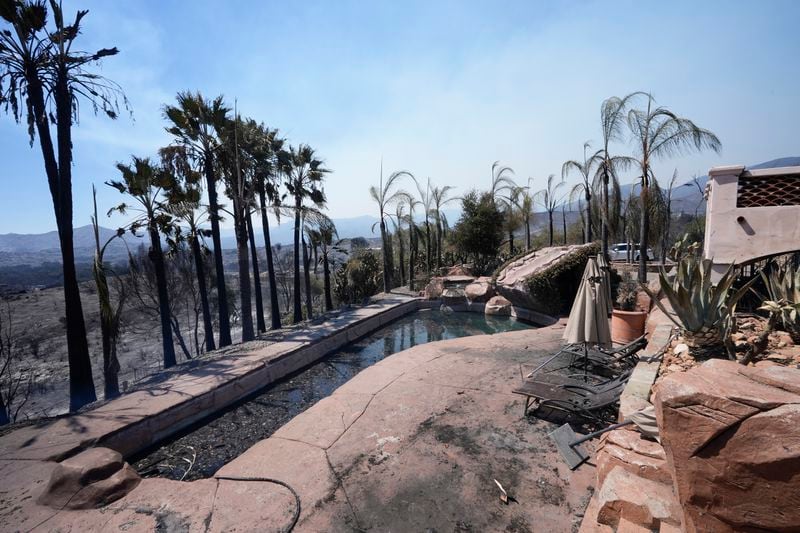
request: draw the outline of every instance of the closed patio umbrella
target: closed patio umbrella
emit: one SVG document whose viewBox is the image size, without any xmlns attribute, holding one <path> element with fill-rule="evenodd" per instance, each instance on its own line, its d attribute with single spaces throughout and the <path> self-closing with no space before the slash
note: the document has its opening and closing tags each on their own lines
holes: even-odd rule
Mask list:
<svg viewBox="0 0 800 533">
<path fill-rule="evenodd" d="M 606 274 L 599 268 L 596 258 L 590 258 L 587 263 L 568 320 L 563 336 L 566 345 L 582 344 L 584 348 L 584 355 L 585 359 L 584 370 L 588 367 L 588 345 L 610 346 L 611 342 L 611 336 L 608 318 L 610 306 Z M 531 377 L 559 355 L 561 351 L 549 358 L 526 376 Z"/>
<path fill-rule="evenodd" d="M 579 343 L 606 346 L 610 345 L 611 337 L 608 319 L 608 310 L 610 306 L 606 275 L 601 271 L 595 258 L 590 258 L 586 265 L 583 276 L 572 307 L 564 333 L 563 338 L 567 344 L 575 344 Z"/>
</svg>

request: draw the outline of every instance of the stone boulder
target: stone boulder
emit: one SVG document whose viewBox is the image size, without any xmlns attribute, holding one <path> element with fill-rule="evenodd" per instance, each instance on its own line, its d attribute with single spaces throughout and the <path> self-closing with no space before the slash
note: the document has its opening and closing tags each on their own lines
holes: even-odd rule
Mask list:
<svg viewBox="0 0 800 533">
<path fill-rule="evenodd" d="M 103 506 L 123 497 L 137 486 L 141 479 L 135 470 L 125 462 L 119 453 L 111 449 L 98 447 L 89 449 L 59 463 L 53 471 L 47 486 L 37 500 L 39 504 L 59 509 L 89 509 Z"/>
<path fill-rule="evenodd" d="M 796 531 L 800 529 L 800 370 L 782 366 L 748 367 L 727 360 L 711 360 L 686 372 L 667 375 L 656 385 L 654 399 L 662 442 L 673 477 L 676 494 L 683 509 L 685 531 Z"/>
<path fill-rule="evenodd" d="M 509 316 L 511 315 L 512 303 L 502 296 L 494 296 L 485 304 L 485 315 Z"/>
<path fill-rule="evenodd" d="M 589 253 L 597 254 L 597 246 L 592 244 L 543 248 L 531 253 L 505 266 L 498 274 L 495 288 L 497 293 L 503 296 L 515 305 L 549 315 L 558 315 L 564 301 L 573 299 Z M 537 275 L 551 276 L 553 284 L 549 292 L 541 294 L 533 294 L 530 287 L 530 279 Z"/>
<path fill-rule="evenodd" d="M 442 293 L 442 303 L 447 306 L 463 306 L 467 304 L 467 300 L 466 298 L 464 289 L 452 288 L 446 288 Z"/>
<path fill-rule="evenodd" d="M 473 277 L 473 275 L 469 268 L 464 265 L 456 265 L 449 268 L 447 275 L 448 277 L 453 276 L 462 276 Z"/>
<path fill-rule="evenodd" d="M 475 303 L 484 303 L 494 296 L 494 288 L 491 281 L 491 278 L 487 277 L 480 277 L 470 284 L 466 286 L 465 291 L 466 296 L 469 301 Z"/>
<path fill-rule="evenodd" d="M 618 429 L 605 434 L 601 438 L 596 451 L 595 458 L 597 477 L 597 486 L 601 486 L 612 469 L 616 467 L 620 467 L 642 478 L 670 485 L 672 484 L 671 474 L 667 466 L 664 449 L 656 442 L 645 439 L 638 431 L 626 429 Z"/>
<path fill-rule="evenodd" d="M 680 512 L 670 485 L 642 478 L 618 466 L 610 471 L 596 494 L 598 508 L 597 523 L 621 529 L 620 524 L 624 522 L 652 531 L 658 531 L 664 523 L 675 526 L 680 524 Z"/>
<path fill-rule="evenodd" d="M 441 298 L 442 293 L 444 289 L 444 279 L 437 277 L 433 277 L 423 291 L 423 295 L 425 299 L 431 300 L 435 300 Z"/>
</svg>

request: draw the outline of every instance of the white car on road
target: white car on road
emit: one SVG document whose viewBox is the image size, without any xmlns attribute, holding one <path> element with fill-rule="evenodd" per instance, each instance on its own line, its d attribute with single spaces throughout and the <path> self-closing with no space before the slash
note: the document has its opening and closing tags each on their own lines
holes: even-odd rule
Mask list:
<svg viewBox="0 0 800 533">
<path fill-rule="evenodd" d="M 613 245 L 609 249 L 609 257 L 611 261 L 626 261 L 628 258 L 628 243 L 618 243 Z M 631 258 L 634 262 L 639 260 L 639 244 L 632 244 Z M 654 257 L 653 251 L 649 248 L 647 250 L 647 260 L 652 260 Z"/>
</svg>

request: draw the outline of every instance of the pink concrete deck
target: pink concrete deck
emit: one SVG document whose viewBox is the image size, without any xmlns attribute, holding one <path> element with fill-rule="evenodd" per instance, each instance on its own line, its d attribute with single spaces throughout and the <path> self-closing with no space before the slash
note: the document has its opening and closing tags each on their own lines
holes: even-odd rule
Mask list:
<svg viewBox="0 0 800 533">
<path fill-rule="evenodd" d="M 440 531 L 568 531 L 580 520 L 595 473 L 590 465 L 571 473 L 546 436 L 555 425 L 537 419 L 523 420 L 521 399 L 509 393 L 519 379 L 519 363 L 532 363 L 559 344 L 561 324 L 548 328 L 465 338 L 422 345 L 392 356 L 366 370 L 221 469 L 216 476 L 230 478 L 269 477 L 288 482 L 300 495 L 303 510 L 296 531 L 423 531 L 430 528 Z M 0 495 L 0 529 L 50 531 L 152 531 L 157 528 L 196 531 L 278 531 L 290 523 L 295 501 L 287 489 L 272 483 L 214 478 L 186 483 L 147 478 L 130 494 L 106 508 L 87 511 L 57 511 L 33 503 L 55 463 L 42 459 L 59 446 L 53 434 L 54 449 L 40 443 L 38 456 L 26 460 L 0 459 L 0 474 L 4 480 Z M 518 503 L 501 504 L 493 479 L 500 481 Z M 77 426 L 63 421 L 62 433 Z"/>
</svg>

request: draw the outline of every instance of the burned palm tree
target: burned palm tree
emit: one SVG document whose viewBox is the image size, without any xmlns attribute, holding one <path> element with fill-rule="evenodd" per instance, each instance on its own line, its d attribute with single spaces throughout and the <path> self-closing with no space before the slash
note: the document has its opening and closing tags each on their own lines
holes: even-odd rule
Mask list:
<svg viewBox="0 0 800 533">
<path fill-rule="evenodd" d="M 18 121 L 25 120 L 31 145 L 38 136 L 57 226 L 62 259 L 67 345 L 70 381 L 70 410 L 76 410 L 96 398 L 74 258 L 73 239 L 72 171 L 73 159 L 72 125 L 77 120 L 81 101 L 88 102 L 93 110 L 114 119 L 118 116 L 120 102 L 127 107 L 127 102 L 118 85 L 93 72 L 89 67 L 119 52 L 116 48 L 103 48 L 93 52 L 76 51 L 76 41 L 81 32 L 81 25 L 88 11 L 78 11 L 71 24 L 65 19 L 59 2 L 49 2 L 53 20 L 48 25 L 48 8 L 44 1 L 17 0 L 0 2 L 0 17 L 8 27 L 0 29 L 0 105 Z M 55 128 L 55 140 L 51 128 Z"/>
<path fill-rule="evenodd" d="M 114 210 L 122 214 L 132 214 L 136 217 L 125 227 L 134 234 L 142 228 L 147 232 L 150 242 L 149 258 L 154 267 L 157 283 L 160 322 L 161 326 L 164 369 L 175 365 L 176 361 L 170 320 L 171 312 L 169 301 L 164 255 L 161 244 L 161 234 L 172 235 L 175 229 L 172 216 L 167 209 L 166 191 L 174 188 L 174 178 L 161 167 L 144 158 L 133 157 L 132 165 L 117 163 L 117 168 L 121 174 L 121 180 L 110 180 L 106 184 L 129 196 L 136 202 L 131 205 L 123 203 L 109 210 L 109 216 Z"/>
<path fill-rule="evenodd" d="M 635 146 L 641 188 L 640 202 L 643 207 L 651 204 L 648 198 L 652 181 L 655 177 L 652 167 L 654 161 L 694 150 L 698 151 L 710 149 L 718 153 L 721 149 L 721 142 L 714 133 L 698 126 L 690 120 L 679 116 L 664 107 L 655 106 L 655 100 L 650 94 L 638 93 L 635 98 L 644 98 L 646 106 L 641 109 L 632 109 L 628 112 L 627 121 Z M 650 218 L 650 210 L 644 207 L 641 211 L 638 278 L 641 283 L 646 283 L 646 267 Z"/>
<path fill-rule="evenodd" d="M 618 176 L 619 172 L 627 169 L 635 163 L 635 159 L 628 156 L 613 155 L 610 150 L 610 143 L 622 140 L 629 102 L 640 93 L 633 93 L 624 98 L 612 97 L 607 99 L 602 103 L 601 110 L 602 148 L 597 152 L 598 162 L 593 187 L 601 193 L 601 215 L 602 225 L 601 230 L 602 252 L 608 259 L 608 248 L 609 234 L 617 230 L 620 218 L 621 196 Z"/>
<path fill-rule="evenodd" d="M 292 209 L 295 218 L 294 225 L 294 277 L 293 322 L 298 323 L 302 321 L 300 266 L 302 225 L 301 218 L 304 206 L 309 199 L 314 206 L 324 205 L 325 197 L 321 187 L 325 174 L 331 172 L 324 165 L 323 161 L 316 156 L 314 149 L 302 143 L 298 148 L 288 148 L 280 164 L 285 186 L 293 201 Z"/>
<path fill-rule="evenodd" d="M 591 208 L 592 202 L 592 188 L 591 183 L 595 167 L 600 163 L 600 155 L 598 151 L 591 155 L 587 155 L 587 151 L 590 147 L 588 140 L 583 146 L 583 161 L 571 160 L 566 161 L 562 166 L 562 180 L 565 180 L 569 173 L 573 170 L 579 173 L 581 181 L 574 186 L 570 195 L 571 198 L 578 198 L 582 195 L 585 201 L 584 232 L 584 242 L 588 243 L 593 241 Z"/>
<path fill-rule="evenodd" d="M 162 162 L 166 171 L 173 175 L 173 188 L 168 191 L 169 201 L 166 208 L 183 226 L 176 235 L 176 240 L 184 240 L 188 241 L 192 256 L 200 299 L 203 319 L 205 350 L 208 352 L 216 349 L 214 338 L 213 325 L 206 283 L 205 260 L 207 250 L 203 240 L 212 236 L 212 231 L 203 228 L 210 216 L 207 207 L 201 204 L 201 173 L 194 169 L 186 147 L 179 145 L 173 145 L 160 150 Z"/>
<path fill-rule="evenodd" d="M 413 177 L 408 171 L 400 171 L 392 172 L 384 182 L 383 169 L 383 165 L 381 161 L 378 187 L 372 185 L 369 189 L 370 196 L 378 206 L 379 212 L 379 221 L 373 226 L 378 225 L 380 229 L 381 237 L 383 264 L 383 291 L 387 293 L 392 289 L 392 269 L 390 238 L 387 231 L 386 220 L 391 218 L 389 207 L 397 202 L 407 193 L 396 188 L 397 183 L 403 176 Z"/>
<path fill-rule="evenodd" d="M 456 197 L 447 197 L 450 191 L 455 188 L 451 186 L 446 186 L 438 187 L 431 188 L 431 200 L 432 198 L 431 212 L 436 226 L 436 261 L 437 269 L 441 269 L 442 264 L 442 251 L 445 234 L 449 226 L 446 215 L 443 211 L 443 207 L 450 203 L 459 199 Z"/>
<path fill-rule="evenodd" d="M 219 134 L 228 119 L 230 109 L 225 105 L 221 96 L 208 100 L 199 93 L 184 92 L 177 95 L 177 105 L 164 107 L 164 115 L 170 124 L 166 130 L 175 137 L 174 144 L 184 146 L 200 167 L 205 177 L 211 235 L 213 244 L 218 308 L 219 336 L 219 348 L 231 345 L 230 322 L 227 293 L 225 281 L 220 230 L 220 205 L 217 192 L 219 159 L 221 155 L 223 141 Z"/>
<path fill-rule="evenodd" d="M 549 242 L 548 246 L 552 247 L 554 243 L 554 214 L 564 196 L 559 196 L 559 190 L 564 184 L 563 179 L 555 183 L 555 176 L 552 174 L 548 176 L 546 188 L 539 191 L 535 194 L 535 198 L 539 201 L 546 211 L 548 215 L 549 229 Z M 564 245 L 566 242 L 566 217 L 564 212 L 564 206 L 562 206 L 562 216 L 564 224 Z"/>
</svg>

